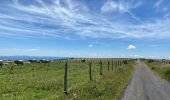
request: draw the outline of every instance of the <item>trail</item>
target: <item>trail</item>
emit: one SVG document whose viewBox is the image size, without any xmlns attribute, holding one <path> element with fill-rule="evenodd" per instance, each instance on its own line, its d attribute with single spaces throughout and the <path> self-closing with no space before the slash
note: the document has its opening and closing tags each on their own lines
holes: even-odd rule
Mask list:
<svg viewBox="0 0 170 100">
<path fill-rule="evenodd" d="M 131 81 L 127 87 L 123 96 L 121 99 L 122 100 L 170 100 L 170 83 L 162 79 L 152 71 L 148 67 L 147 65 L 139 61 L 137 61 L 137 63 L 135 67 L 135 71 L 134 73 Z"/>
</svg>

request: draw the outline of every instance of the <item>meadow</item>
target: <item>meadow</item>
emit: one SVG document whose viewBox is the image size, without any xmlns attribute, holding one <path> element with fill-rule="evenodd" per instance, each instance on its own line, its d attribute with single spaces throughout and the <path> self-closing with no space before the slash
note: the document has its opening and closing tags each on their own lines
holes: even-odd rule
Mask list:
<svg viewBox="0 0 170 100">
<path fill-rule="evenodd" d="M 116 100 L 120 97 L 129 81 L 131 77 L 134 70 L 134 62 L 130 60 L 129 60 L 127 64 L 116 65 L 114 62 L 113 66 L 112 68 L 111 62 L 108 68 L 108 61 L 113 61 L 116 59 L 106 59 L 102 60 L 100 59 L 103 63 L 102 64 L 102 75 L 100 75 L 100 69 L 99 59 L 89 59 L 87 62 L 82 62 L 78 60 L 74 60 L 68 61 L 68 81 L 67 85 L 68 89 L 67 88 L 68 93 L 66 96 L 64 93 L 64 83 L 63 85 L 64 77 L 64 71 L 65 61 L 52 61 L 49 63 L 45 64 L 41 63 L 42 64 L 34 63 L 15 66 L 10 65 L 1 67 L 0 70 L 0 100 Z M 91 68 L 92 74 L 92 80 L 89 80 L 89 62 L 92 62 Z"/>
<path fill-rule="evenodd" d="M 152 60 L 148 60 L 144 62 L 153 70 L 153 71 L 164 79 L 170 82 L 170 62 L 169 64 L 170 61 L 162 60 L 158 60 L 156 61 Z"/>
</svg>

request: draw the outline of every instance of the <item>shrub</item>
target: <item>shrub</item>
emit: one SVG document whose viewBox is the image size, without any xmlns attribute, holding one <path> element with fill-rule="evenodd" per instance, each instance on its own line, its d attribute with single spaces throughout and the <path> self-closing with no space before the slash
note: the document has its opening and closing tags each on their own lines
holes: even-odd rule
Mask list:
<svg viewBox="0 0 170 100">
<path fill-rule="evenodd" d="M 157 69 L 155 67 L 151 67 L 152 71 L 153 70 Z"/>
<path fill-rule="evenodd" d="M 149 58 L 148 63 L 151 63 L 156 62 L 154 60 L 150 59 Z"/>
</svg>

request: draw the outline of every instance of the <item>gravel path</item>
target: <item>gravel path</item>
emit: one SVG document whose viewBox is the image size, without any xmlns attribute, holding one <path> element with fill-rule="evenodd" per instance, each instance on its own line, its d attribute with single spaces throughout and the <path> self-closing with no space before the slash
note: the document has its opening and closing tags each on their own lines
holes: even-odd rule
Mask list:
<svg viewBox="0 0 170 100">
<path fill-rule="evenodd" d="M 122 100 L 170 100 L 170 83 L 162 79 L 147 67 L 147 65 L 139 61 L 137 61 L 137 63 L 135 67 L 135 71 L 133 75 L 132 79 L 130 83 L 127 87 L 123 96 L 121 99 Z"/>
</svg>

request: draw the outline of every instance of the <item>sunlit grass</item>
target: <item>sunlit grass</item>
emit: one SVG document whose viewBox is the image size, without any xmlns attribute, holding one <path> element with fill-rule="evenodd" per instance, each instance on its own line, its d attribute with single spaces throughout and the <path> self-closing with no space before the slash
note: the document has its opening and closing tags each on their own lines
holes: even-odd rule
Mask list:
<svg viewBox="0 0 170 100">
<path fill-rule="evenodd" d="M 150 63 L 146 62 L 147 65 L 148 63 L 148 65 L 152 70 L 158 74 L 164 79 L 170 82 L 170 65 L 166 65 L 166 64 L 160 61 L 158 62 L 159 61 Z"/>
<path fill-rule="evenodd" d="M 28 64 L 21 66 L 14 66 L 12 71 L 10 66 L 5 66 L 1 68 L 0 69 L 0 100 L 22 100 L 41 99 L 39 100 L 46 99 L 50 100 L 75 99 L 88 99 L 92 98 L 97 99 L 101 99 L 103 98 L 108 100 L 108 99 L 112 98 L 111 100 L 118 98 L 130 78 L 133 71 L 133 64 L 132 62 L 126 65 L 116 68 L 115 65 L 113 70 L 111 70 L 111 64 L 110 66 L 110 70 L 108 73 L 107 68 L 107 63 L 103 63 L 103 72 L 104 73 L 101 77 L 99 71 L 99 66 L 98 62 L 92 63 L 92 81 L 89 81 L 89 70 L 88 63 L 74 62 L 72 62 L 68 63 L 68 95 L 66 96 L 64 95 L 63 88 L 64 66 L 64 62 L 58 62 L 54 61 L 56 62 L 52 62 L 49 64 Z"/>
</svg>

